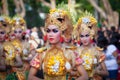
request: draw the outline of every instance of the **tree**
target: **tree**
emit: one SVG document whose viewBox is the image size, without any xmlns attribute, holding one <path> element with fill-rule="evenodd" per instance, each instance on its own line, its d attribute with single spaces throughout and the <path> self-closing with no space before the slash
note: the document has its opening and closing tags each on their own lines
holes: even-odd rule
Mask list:
<svg viewBox="0 0 120 80">
<path fill-rule="evenodd" d="M 2 14 L 9 15 L 8 6 L 7 0 L 2 0 L 2 5 L 0 13 Z"/>
<path fill-rule="evenodd" d="M 44 0 L 37 0 L 40 1 L 45 5 L 48 7 L 53 9 L 56 8 L 56 0 L 50 0 L 50 2 L 48 2 Z"/>
<path fill-rule="evenodd" d="M 95 9 L 100 13 L 101 17 L 108 21 L 108 25 L 106 25 L 110 27 L 113 26 L 118 27 L 119 21 L 119 16 L 118 12 L 112 10 L 111 6 L 108 0 L 102 0 L 102 1 L 104 8 L 103 10 L 99 5 L 96 5 L 98 4 L 94 1 L 96 0 L 88 0 Z"/>
<path fill-rule="evenodd" d="M 23 0 L 14 0 L 14 1 L 16 8 L 16 13 L 22 16 L 23 17 L 25 17 L 26 13 L 26 12 Z"/>
</svg>

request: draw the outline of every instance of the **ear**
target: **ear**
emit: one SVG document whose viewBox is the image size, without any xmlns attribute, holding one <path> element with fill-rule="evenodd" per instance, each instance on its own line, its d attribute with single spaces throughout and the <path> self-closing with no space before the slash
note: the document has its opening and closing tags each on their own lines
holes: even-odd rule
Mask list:
<svg viewBox="0 0 120 80">
<path fill-rule="evenodd" d="M 46 43 L 47 40 L 47 35 L 43 35 L 45 36 L 43 38 Z"/>
<path fill-rule="evenodd" d="M 60 41 L 62 44 L 64 42 L 64 38 L 61 34 Z"/>
</svg>

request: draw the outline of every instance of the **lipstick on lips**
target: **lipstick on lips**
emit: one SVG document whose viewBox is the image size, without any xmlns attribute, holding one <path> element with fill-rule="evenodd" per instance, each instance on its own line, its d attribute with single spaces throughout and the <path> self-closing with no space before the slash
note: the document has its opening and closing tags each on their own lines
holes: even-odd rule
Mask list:
<svg viewBox="0 0 120 80">
<path fill-rule="evenodd" d="M 53 38 L 49 38 L 50 41 L 53 41 L 55 39 Z"/>
<path fill-rule="evenodd" d="M 84 43 L 87 43 L 87 41 L 84 41 Z"/>
</svg>

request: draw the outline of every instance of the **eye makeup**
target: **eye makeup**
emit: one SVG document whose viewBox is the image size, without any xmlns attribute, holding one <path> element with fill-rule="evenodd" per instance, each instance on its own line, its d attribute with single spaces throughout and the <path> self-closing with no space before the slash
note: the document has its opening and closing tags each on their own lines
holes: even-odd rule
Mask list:
<svg viewBox="0 0 120 80">
<path fill-rule="evenodd" d="M 1 31 L 0 34 L 5 34 L 5 32 L 3 31 Z"/>
<path fill-rule="evenodd" d="M 60 30 L 56 29 L 47 29 L 46 32 L 49 33 L 52 31 L 54 33 L 56 33 Z"/>
<path fill-rule="evenodd" d="M 21 29 L 20 31 L 14 31 L 14 33 L 22 33 Z"/>
<path fill-rule="evenodd" d="M 85 37 L 89 37 L 91 35 L 87 34 L 85 35 L 80 35 L 81 38 Z"/>
</svg>

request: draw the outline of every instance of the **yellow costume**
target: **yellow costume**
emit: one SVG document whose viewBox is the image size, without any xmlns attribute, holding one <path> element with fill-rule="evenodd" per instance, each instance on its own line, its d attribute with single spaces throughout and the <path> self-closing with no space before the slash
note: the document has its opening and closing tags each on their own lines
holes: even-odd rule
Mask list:
<svg viewBox="0 0 120 80">
<path fill-rule="evenodd" d="M 104 54 L 103 54 L 101 50 L 100 52 L 100 50 L 93 46 L 90 47 L 92 48 L 86 48 L 82 47 L 78 48 L 78 50 L 80 58 L 82 58 L 84 62 L 83 61 L 83 65 L 88 73 L 89 77 L 93 77 L 94 75 L 94 70 L 105 58 Z"/>
<path fill-rule="evenodd" d="M 3 30 L 4 31 L 6 35 L 10 32 L 10 18 L 8 16 L 2 15 L 0 17 L 0 30 Z M 0 66 L 6 66 L 5 59 L 5 54 L 2 53 L 4 53 L 3 49 L 3 45 L 5 41 L 5 40 L 1 42 L 0 45 L 0 60 L 1 58 L 0 62 Z M 7 73 L 6 71 L 0 71 L 0 80 L 5 80 Z"/>
<path fill-rule="evenodd" d="M 16 55 L 15 54 L 15 50 L 13 45 L 9 42 L 5 42 L 3 45 L 3 49 L 5 53 L 6 59 L 6 65 L 14 65 L 14 59 Z"/>
<path fill-rule="evenodd" d="M 76 65 L 75 64 L 75 56 L 72 50 L 66 47 L 62 46 L 62 48 L 59 48 L 55 46 L 51 48 L 50 47 L 48 48 L 42 48 L 39 50 L 36 51 L 40 52 L 42 53 L 38 53 L 38 54 L 31 62 L 31 66 L 37 68 L 38 70 L 41 66 L 42 65 L 43 70 L 45 74 L 45 80 L 54 80 L 52 79 L 57 80 L 66 80 L 66 73 L 70 71 L 72 66 Z"/>
<path fill-rule="evenodd" d="M 31 62 L 31 66 L 38 69 L 42 66 L 44 74 L 44 76 L 45 80 L 66 80 L 66 76 L 67 72 L 69 72 L 74 65 L 75 67 L 75 57 L 74 53 L 71 49 L 69 46 L 69 48 L 66 46 L 61 44 L 61 48 L 59 45 L 59 47 L 54 45 L 53 46 L 49 45 L 47 45 L 44 47 L 37 50 L 38 54 Z M 62 31 L 64 32 L 63 35 L 64 36 L 67 38 L 70 38 L 71 37 L 70 33 L 71 34 L 72 23 L 69 16 L 68 16 L 66 11 L 58 9 L 53 9 L 49 11 L 51 12 L 50 13 L 47 18 L 45 24 L 45 28 L 46 30 L 49 25 L 56 25 L 59 29 L 62 33 Z"/>
<path fill-rule="evenodd" d="M 99 64 L 105 59 L 105 55 L 103 54 L 101 49 L 99 49 L 96 45 L 92 45 L 90 44 L 89 46 L 83 47 L 85 46 L 80 46 L 77 50 L 79 53 L 79 57 L 83 59 L 84 63 L 83 61 L 83 65 L 86 70 L 90 79 L 91 77 L 93 80 L 94 74 L 95 76 L 94 71 Z M 74 38 L 77 38 L 75 39 L 80 40 L 80 36 L 81 32 L 88 32 L 88 36 L 89 34 L 92 40 L 95 36 L 97 31 L 96 23 L 98 22 L 96 20 L 90 13 L 86 12 L 85 13 L 82 17 L 80 17 L 76 26 L 75 26 L 73 34 Z M 95 78 L 94 80 L 96 80 Z"/>
<path fill-rule="evenodd" d="M 7 79 L 9 80 L 9 78 L 10 76 L 15 77 L 11 75 L 13 74 L 17 74 L 16 75 L 19 80 L 26 80 L 27 78 L 26 79 L 25 74 L 26 68 L 24 66 L 25 63 L 23 61 L 23 65 L 20 67 L 15 67 L 16 61 L 16 57 L 19 56 L 22 60 L 22 57 L 27 56 L 28 56 L 28 51 L 29 53 L 28 48 L 29 47 L 25 48 L 27 47 L 24 47 L 28 45 L 24 44 L 23 43 L 21 40 L 14 38 L 16 39 L 14 39 L 8 42 L 11 44 L 11 49 L 13 45 L 14 54 L 13 52 L 13 57 L 8 56 L 6 59 L 6 60 L 8 64 L 9 65 L 13 68 L 10 70 L 12 74 L 7 76 Z M 20 29 L 21 29 L 23 33 L 26 29 L 26 25 L 25 20 L 21 17 L 17 15 L 16 17 L 15 15 L 11 21 L 11 26 L 12 26 L 11 30 L 11 34 L 14 34 L 14 31 L 19 28 Z M 8 62 L 11 61 L 9 62 L 12 62 L 12 64 Z M 8 61 L 8 58 L 9 60 Z"/>
</svg>

